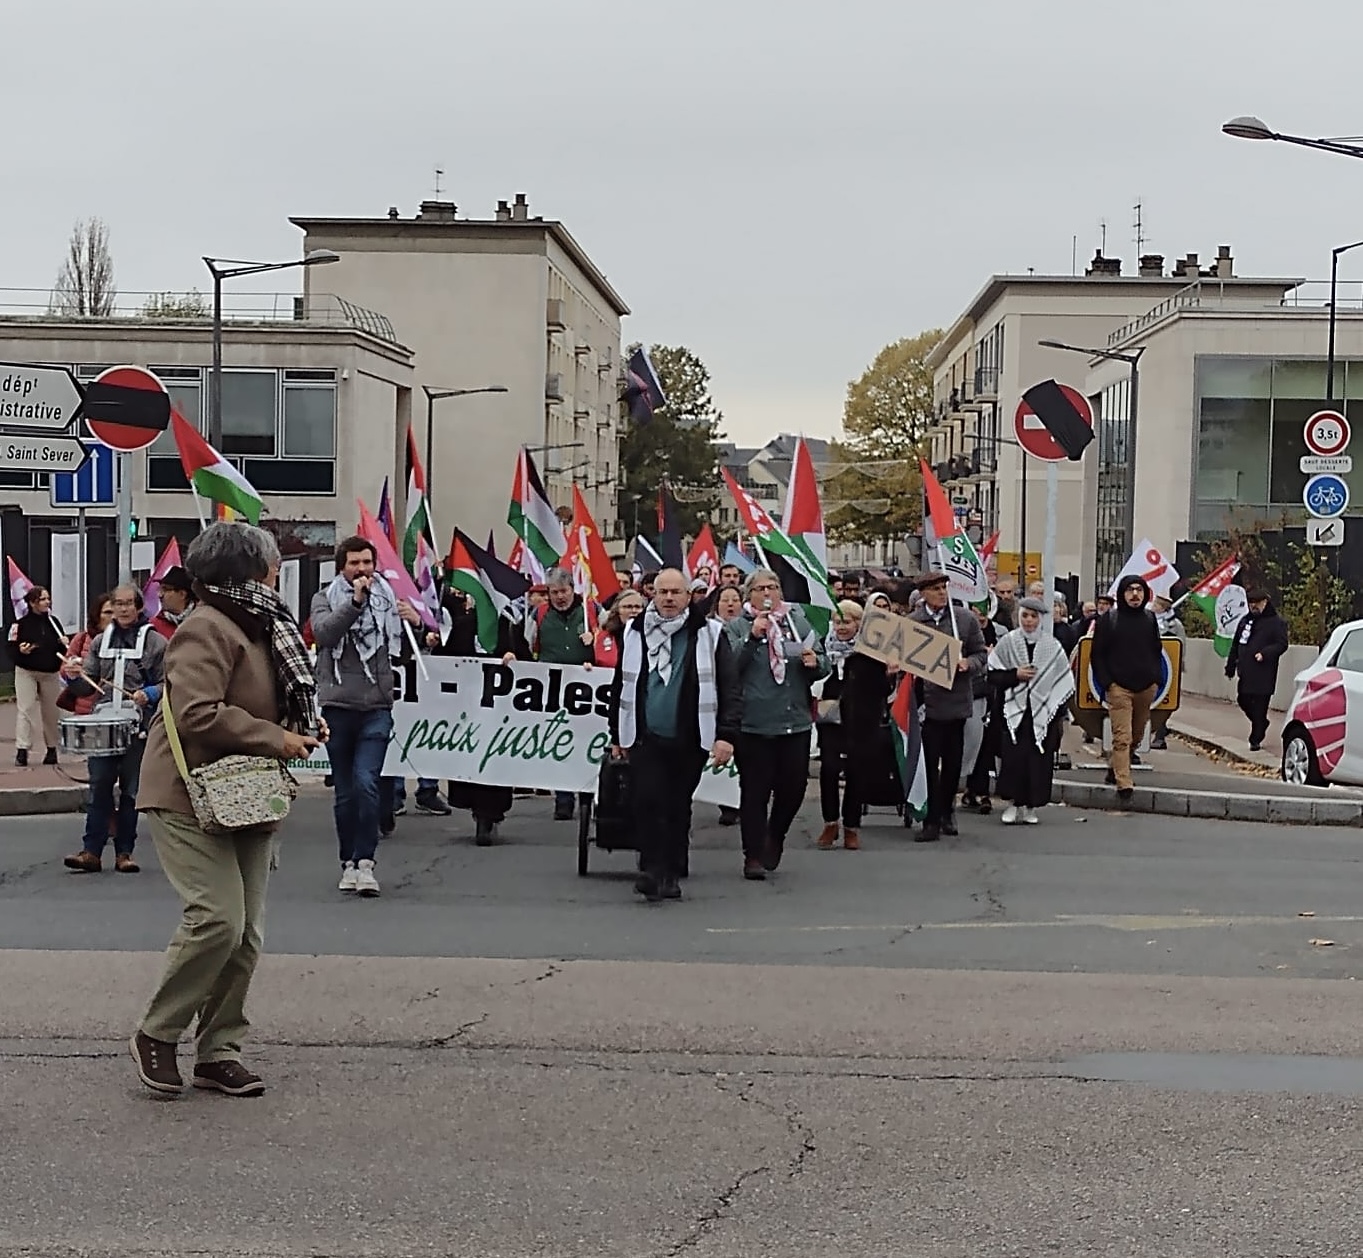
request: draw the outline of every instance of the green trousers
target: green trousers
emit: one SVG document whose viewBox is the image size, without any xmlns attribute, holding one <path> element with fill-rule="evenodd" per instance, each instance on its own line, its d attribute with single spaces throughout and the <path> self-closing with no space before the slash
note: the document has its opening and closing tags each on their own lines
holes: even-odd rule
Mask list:
<svg viewBox="0 0 1363 1258">
<path fill-rule="evenodd" d="M 190 816 L 155 810 L 146 814 L 159 862 L 183 902 L 183 919 L 167 950 L 165 972 L 140 1025 L 143 1033 L 158 1040 L 177 1043 L 197 1016 L 197 1061 L 201 1063 L 238 1059 L 249 1025 L 244 1006 L 263 943 L 263 919 L 273 840 L 272 831 L 224 835 L 207 835 Z"/>
</svg>

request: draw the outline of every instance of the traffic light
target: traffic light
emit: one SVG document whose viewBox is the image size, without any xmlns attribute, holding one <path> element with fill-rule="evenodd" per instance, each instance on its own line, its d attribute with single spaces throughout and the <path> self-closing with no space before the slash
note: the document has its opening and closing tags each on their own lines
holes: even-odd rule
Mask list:
<svg viewBox="0 0 1363 1258">
<path fill-rule="evenodd" d="M 129 522 L 129 538 L 133 541 L 137 540 L 139 533 L 139 528 L 140 522 L 138 518 L 132 517 Z"/>
</svg>

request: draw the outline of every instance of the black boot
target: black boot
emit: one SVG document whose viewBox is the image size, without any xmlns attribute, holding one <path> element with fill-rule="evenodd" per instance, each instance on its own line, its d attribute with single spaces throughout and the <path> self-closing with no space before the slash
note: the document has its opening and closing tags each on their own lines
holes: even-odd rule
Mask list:
<svg viewBox="0 0 1363 1258">
<path fill-rule="evenodd" d="M 497 838 L 497 823 L 483 817 L 476 817 L 475 844 L 481 847 L 492 846 Z"/>
<path fill-rule="evenodd" d="M 49 747 L 43 761 L 44 765 L 54 766 L 58 764 L 58 755 L 56 747 Z"/>
<path fill-rule="evenodd" d="M 15 764 L 19 767 L 28 767 L 28 751 L 25 749 L 17 749 L 15 756 Z"/>
</svg>

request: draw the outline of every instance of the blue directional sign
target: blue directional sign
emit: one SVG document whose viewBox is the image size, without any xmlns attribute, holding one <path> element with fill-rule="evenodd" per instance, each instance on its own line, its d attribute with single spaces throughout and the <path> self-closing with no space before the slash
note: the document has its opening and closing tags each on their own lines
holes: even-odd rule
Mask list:
<svg viewBox="0 0 1363 1258">
<path fill-rule="evenodd" d="M 52 473 L 50 480 L 50 499 L 52 507 L 113 507 L 117 500 L 116 469 L 116 452 L 100 442 L 86 442 L 86 446 L 90 453 L 88 459 L 78 471 L 73 473 Z"/>
</svg>

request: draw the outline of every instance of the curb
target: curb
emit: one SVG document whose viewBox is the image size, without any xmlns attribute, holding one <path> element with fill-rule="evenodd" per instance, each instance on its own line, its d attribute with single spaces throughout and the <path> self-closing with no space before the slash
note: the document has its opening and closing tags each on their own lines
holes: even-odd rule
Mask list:
<svg viewBox="0 0 1363 1258">
<path fill-rule="evenodd" d="M 39 788 L 19 788 L 0 791 L 0 817 L 78 813 L 84 806 L 85 786 L 63 786 Z"/>
<path fill-rule="evenodd" d="M 1189 818 L 1273 823 L 1287 825 L 1303 825 L 1363 827 L 1363 800 L 1266 796 L 1136 786 L 1131 805 L 1119 809 L 1114 789 L 1109 786 L 1058 779 L 1054 783 L 1052 802 L 1072 807 L 1117 812 L 1144 813 Z"/>
<path fill-rule="evenodd" d="M 1171 724 L 1168 729 L 1169 734 L 1202 751 L 1214 754 L 1231 763 L 1259 770 L 1274 769 L 1275 765 L 1224 745 L 1216 738 L 1202 731 L 1186 727 L 1178 728 Z"/>
</svg>

